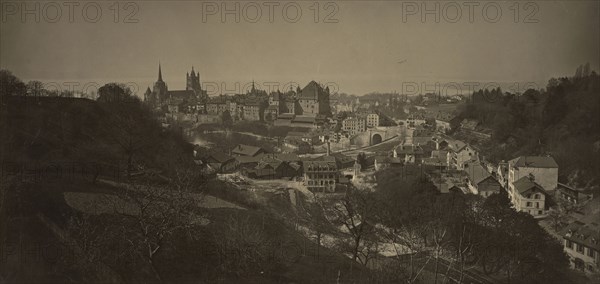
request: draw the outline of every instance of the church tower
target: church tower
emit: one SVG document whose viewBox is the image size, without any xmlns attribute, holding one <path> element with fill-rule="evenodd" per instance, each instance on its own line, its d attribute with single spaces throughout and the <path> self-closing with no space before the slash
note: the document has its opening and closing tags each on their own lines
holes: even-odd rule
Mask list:
<svg viewBox="0 0 600 284">
<path fill-rule="evenodd" d="M 195 91 L 197 97 L 202 95 L 202 91 L 200 82 L 199 73 L 194 72 L 194 68 L 192 65 L 192 69 L 190 74 L 186 74 L 186 90 L 191 90 Z"/>
<path fill-rule="evenodd" d="M 154 105 L 156 108 L 160 107 L 166 102 L 167 98 L 167 91 L 168 91 L 166 83 L 163 81 L 162 77 L 161 66 L 159 62 L 158 79 L 154 84 L 153 89 L 153 96 L 155 100 Z"/>
</svg>

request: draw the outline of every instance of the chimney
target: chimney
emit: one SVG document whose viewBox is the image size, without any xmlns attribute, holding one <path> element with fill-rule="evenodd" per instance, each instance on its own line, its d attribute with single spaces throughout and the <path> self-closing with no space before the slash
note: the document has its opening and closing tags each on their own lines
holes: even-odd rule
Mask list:
<svg viewBox="0 0 600 284">
<path fill-rule="evenodd" d="M 330 143 L 331 142 L 327 141 L 327 156 L 330 156 Z"/>
</svg>

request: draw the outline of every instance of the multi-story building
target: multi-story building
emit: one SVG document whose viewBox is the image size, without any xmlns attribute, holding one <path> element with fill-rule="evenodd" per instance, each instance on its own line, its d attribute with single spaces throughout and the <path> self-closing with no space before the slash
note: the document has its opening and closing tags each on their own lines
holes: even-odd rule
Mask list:
<svg viewBox="0 0 600 284">
<path fill-rule="evenodd" d="M 448 146 L 447 148 L 451 167 L 459 170 L 463 170 L 470 165 L 478 161 L 477 151 L 470 145 L 458 140 L 448 141 Z"/>
<path fill-rule="evenodd" d="M 362 132 L 366 131 L 366 127 L 367 123 L 365 118 L 359 117 L 348 117 L 342 121 L 342 130 L 343 130 L 347 132 L 352 136 Z"/>
<path fill-rule="evenodd" d="M 545 191 L 554 191 L 558 185 L 558 165 L 552 157 L 546 156 L 522 156 L 508 161 L 508 185 L 526 176 L 534 175 L 536 183 L 542 186 Z"/>
<path fill-rule="evenodd" d="M 243 119 L 245 120 L 254 121 L 258 121 L 262 120 L 261 118 L 261 114 L 260 103 L 256 101 L 247 101 L 244 106 L 243 112 L 244 111 Z"/>
<path fill-rule="evenodd" d="M 577 270 L 590 274 L 598 273 L 600 270 L 600 226 L 595 222 L 585 222 L 576 221 L 568 225 L 562 232 L 564 249 L 565 253 L 569 256 L 571 267 Z M 593 216 L 597 218 L 599 216 Z"/>
<path fill-rule="evenodd" d="M 213 97 L 208 100 L 206 108 L 207 109 L 207 113 L 213 115 L 220 115 L 225 112 L 225 111 L 230 110 L 230 106 L 224 96 L 219 96 L 217 97 Z"/>
<path fill-rule="evenodd" d="M 540 184 L 536 182 L 533 175 L 529 175 L 521 178 L 514 182 L 509 183 L 508 195 L 515 210 L 521 212 L 525 212 L 530 214 L 535 217 L 542 217 L 546 215 L 546 206 L 545 202 L 546 198 L 546 193 L 544 189 Z"/>
<path fill-rule="evenodd" d="M 335 157 L 330 156 L 319 157 L 319 160 L 308 161 L 304 161 L 303 165 L 304 171 L 304 183 L 308 189 L 314 192 L 335 192 L 336 180 L 338 177 L 338 171 Z"/>
<path fill-rule="evenodd" d="M 379 115 L 375 113 L 371 113 L 366 116 L 366 123 L 367 127 L 375 127 L 379 126 Z"/>
<path fill-rule="evenodd" d="M 313 115 L 320 114 L 329 115 L 331 112 L 329 98 L 330 96 L 328 87 L 324 88 L 321 85 L 314 81 L 311 81 L 299 92 L 298 97 L 301 113 L 298 114 L 315 114 Z"/>
</svg>

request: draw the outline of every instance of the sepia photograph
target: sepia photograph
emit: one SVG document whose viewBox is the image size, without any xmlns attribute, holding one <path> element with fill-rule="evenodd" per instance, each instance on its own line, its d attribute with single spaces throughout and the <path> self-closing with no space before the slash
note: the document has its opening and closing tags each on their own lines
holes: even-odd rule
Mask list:
<svg viewBox="0 0 600 284">
<path fill-rule="evenodd" d="M 54 0 L 0 0 L 0 284 L 25 283 L 285 283 L 364 284 L 379 283 L 434 284 L 600 284 L 600 0 L 420 0 L 270 1 L 236 0 Z"/>
</svg>

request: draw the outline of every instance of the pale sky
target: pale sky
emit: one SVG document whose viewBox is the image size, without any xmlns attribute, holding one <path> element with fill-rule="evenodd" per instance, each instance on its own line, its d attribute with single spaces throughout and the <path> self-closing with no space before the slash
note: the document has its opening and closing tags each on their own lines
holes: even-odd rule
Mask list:
<svg viewBox="0 0 600 284">
<path fill-rule="evenodd" d="M 406 83 L 491 82 L 534 82 L 544 88 L 549 77 L 573 75 L 578 65 L 590 62 L 593 70 L 600 71 L 600 21 L 598 1 L 540 1 L 528 6 L 523 3 L 496 1 L 495 6 L 485 1 L 475 1 L 473 22 L 469 22 L 469 7 L 463 2 L 427 1 L 424 8 L 421 2 L 399 1 L 367 1 L 319 2 L 319 13 L 315 24 L 315 1 L 283 2 L 273 8 L 273 23 L 269 22 L 269 2 L 228 1 L 230 10 L 239 3 L 240 22 L 235 22 L 235 12 L 221 21 L 221 3 L 192 1 L 138 1 L 126 8 L 123 1 L 116 10 L 115 1 L 96 1 L 103 12 L 96 24 L 86 20 L 82 15 L 84 3 L 74 8 L 73 23 L 69 23 L 69 7 L 59 0 L 62 17 L 52 24 L 57 8 L 42 1 L 28 1 L 30 10 L 39 4 L 39 23 L 35 21 L 35 15 L 22 15 L 21 3 L 2 0 L 0 25 L 0 67 L 11 71 L 23 80 L 68 81 L 105 83 L 110 81 L 133 82 L 144 90 L 156 80 L 159 60 L 162 65 L 163 78 L 172 90 L 185 88 L 185 75 L 193 66 L 200 74 L 202 82 L 231 89 L 249 82 L 276 82 L 282 86 L 292 81 L 305 85 L 311 80 L 333 85 L 341 92 L 361 95 L 370 92 L 401 91 Z M 435 9 L 436 2 L 439 6 L 440 22 L 436 23 L 433 14 L 421 21 L 422 8 Z M 262 17 L 256 23 L 250 22 L 257 13 L 254 4 L 261 8 Z M 296 14 L 293 7 L 301 7 L 302 14 L 297 23 L 291 23 Z M 86 16 L 91 20 L 95 17 L 94 6 L 88 4 Z M 124 23 L 126 16 L 132 12 L 138 23 Z M 461 16 L 455 24 L 450 22 L 456 15 L 456 7 L 460 8 Z M 325 18 L 331 12 L 336 23 L 325 23 Z M 496 15 L 495 7 L 502 9 L 497 22 L 491 22 Z M 404 15 L 414 7 L 419 9 L 412 15 Z M 114 24 L 115 10 L 119 11 L 118 22 Z M 216 15 L 210 15 L 209 8 L 216 8 Z M 284 18 L 283 7 L 287 2 L 288 8 Z M 447 3 L 458 3 L 455 7 Z"/>
</svg>

